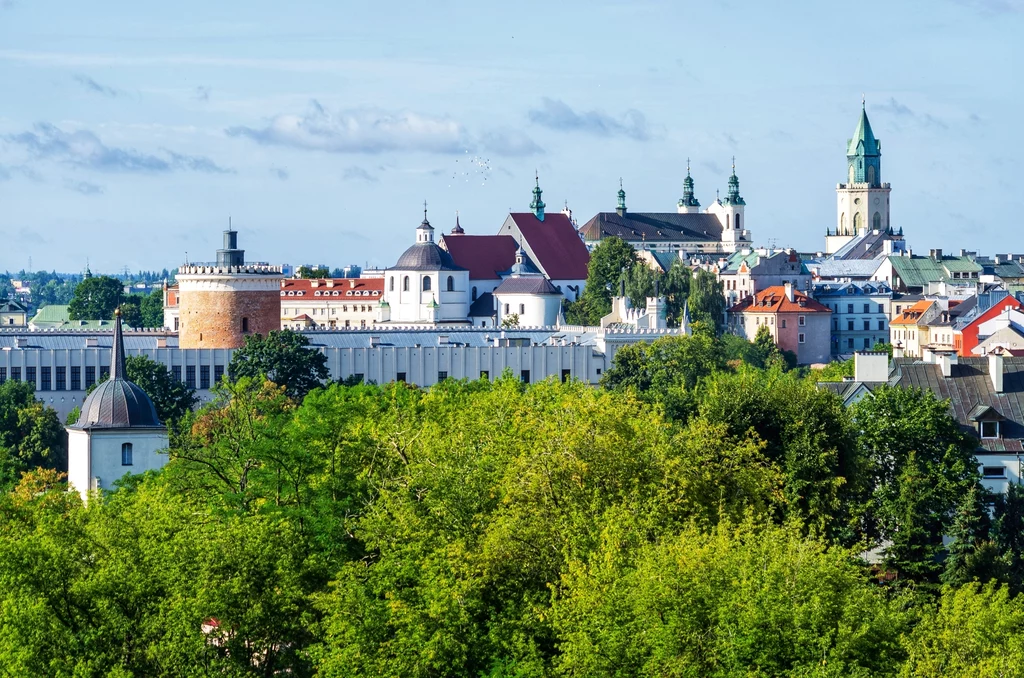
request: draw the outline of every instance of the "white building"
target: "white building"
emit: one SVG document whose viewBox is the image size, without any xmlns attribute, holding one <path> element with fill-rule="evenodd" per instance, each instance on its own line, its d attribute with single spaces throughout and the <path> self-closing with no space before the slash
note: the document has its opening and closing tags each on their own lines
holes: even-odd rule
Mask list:
<svg viewBox="0 0 1024 678">
<path fill-rule="evenodd" d="M 91 492 L 112 489 L 115 481 L 127 474 L 136 474 L 159 469 L 167 463 L 168 436 L 166 428 L 160 423 L 153 403 L 141 388 L 126 379 L 124 347 L 120 315 L 116 319 L 109 379 L 103 382 L 84 400 L 78 422 L 66 428 L 68 435 L 68 482 L 86 501 Z"/>
<path fill-rule="evenodd" d="M 416 228 L 416 242 L 401 255 L 395 265 L 385 271 L 385 286 L 384 299 L 378 310 L 377 322 L 384 323 L 440 325 L 467 324 L 470 308 L 469 271 L 455 264 L 450 254 L 434 242 L 434 230 L 427 219 L 425 208 L 423 222 Z"/>
<path fill-rule="evenodd" d="M 534 327 L 551 326 L 557 324 L 563 296 L 561 292 L 535 268 L 521 246 L 516 253 L 515 263 L 510 273 L 493 292 L 496 303 L 496 317 L 499 325 L 510 319 L 515 319 L 517 325 Z"/>
</svg>

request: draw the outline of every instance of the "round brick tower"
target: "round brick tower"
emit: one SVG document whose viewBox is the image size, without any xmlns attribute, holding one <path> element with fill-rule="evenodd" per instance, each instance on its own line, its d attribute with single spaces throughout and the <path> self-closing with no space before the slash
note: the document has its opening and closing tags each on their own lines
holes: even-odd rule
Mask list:
<svg viewBox="0 0 1024 678">
<path fill-rule="evenodd" d="M 223 249 L 218 250 L 216 263 L 188 264 L 178 268 L 177 280 L 179 288 L 179 348 L 237 348 L 243 345 L 245 336 L 249 334 L 266 334 L 281 327 L 280 285 L 283 275 L 280 267 L 263 264 L 245 264 L 244 251 L 237 248 L 237 232 L 230 229 L 224 232 Z"/>
</svg>

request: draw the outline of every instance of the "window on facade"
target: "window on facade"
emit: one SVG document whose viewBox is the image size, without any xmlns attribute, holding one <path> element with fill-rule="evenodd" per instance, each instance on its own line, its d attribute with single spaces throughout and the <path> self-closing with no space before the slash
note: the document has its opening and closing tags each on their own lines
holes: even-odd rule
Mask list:
<svg viewBox="0 0 1024 678">
<path fill-rule="evenodd" d="M 801 326 L 805 326 L 806 322 L 806 317 L 802 315 L 798 316 L 798 325 Z"/>
<path fill-rule="evenodd" d="M 848 304 L 847 309 L 847 313 L 851 314 L 854 312 L 853 309 L 853 304 Z"/>
<path fill-rule="evenodd" d="M 995 421 L 984 421 L 980 423 L 980 434 L 983 439 L 993 439 L 999 437 L 999 422 Z"/>
<path fill-rule="evenodd" d="M 850 350 L 854 348 L 854 339 L 852 338 L 848 338 L 847 341 L 847 346 Z"/>
<path fill-rule="evenodd" d="M 406 372 L 397 372 L 396 375 L 396 381 L 402 383 L 406 382 Z"/>
<path fill-rule="evenodd" d="M 510 308 L 508 303 L 504 304 L 504 312 L 506 315 L 509 314 L 509 310 Z"/>
<path fill-rule="evenodd" d="M 741 215 L 737 214 L 735 216 L 734 224 L 734 228 L 737 230 L 741 229 Z"/>
<path fill-rule="evenodd" d="M 851 331 L 854 329 L 854 321 L 852 320 L 848 320 L 847 325 L 848 323 L 848 330 Z"/>
<path fill-rule="evenodd" d="M 884 331 L 884 320 L 879 320 L 877 324 L 878 324 L 878 330 L 880 331 Z"/>
<path fill-rule="evenodd" d="M 864 320 L 863 323 L 863 327 L 865 331 L 869 331 L 870 329 L 870 321 L 868 320 Z"/>
<path fill-rule="evenodd" d="M 67 368 L 62 366 L 55 367 L 56 377 L 56 390 L 63 391 L 67 389 L 66 376 Z"/>
<path fill-rule="evenodd" d="M 133 465 L 133 446 L 131 442 L 122 443 L 121 449 L 122 463 L 123 466 L 128 466 Z"/>
<path fill-rule="evenodd" d="M 185 381 L 187 387 L 194 389 L 196 386 L 196 369 L 194 365 L 186 366 L 186 377 Z"/>
<path fill-rule="evenodd" d="M 448 378 L 448 372 L 446 371 L 438 371 L 438 376 L 437 378 L 438 382 L 444 381 L 444 380 Z"/>
<path fill-rule="evenodd" d="M 478 291 L 477 293 L 477 288 L 474 286 L 472 289 L 472 298 L 471 296 L 472 301 L 476 301 L 477 299 Z"/>
<path fill-rule="evenodd" d="M 391 276 L 389 280 L 389 291 L 394 291 L 395 287 L 394 282 L 394 276 Z"/>
<path fill-rule="evenodd" d="M 7 378 L 7 369 L 4 367 L 0 367 L 0 384 L 2 384 L 6 382 Z"/>
<path fill-rule="evenodd" d="M 249 332 L 249 321 L 248 317 L 242 317 L 241 322 L 241 330 L 244 334 Z"/>
<path fill-rule="evenodd" d="M 40 390 L 43 391 L 48 391 L 52 390 L 51 375 L 51 367 L 41 367 Z"/>
<path fill-rule="evenodd" d="M 866 313 L 870 313 L 870 304 L 866 303 L 863 306 L 863 312 Z"/>
<path fill-rule="evenodd" d="M 85 366 L 85 379 L 84 388 L 87 389 L 95 383 L 95 367 L 91 366 Z"/>
<path fill-rule="evenodd" d="M 454 280 L 453 276 L 448 276 L 447 279 L 446 288 L 448 292 L 450 292 L 454 291 Z"/>
<path fill-rule="evenodd" d="M 982 473 L 984 479 L 1002 479 L 1006 477 L 1005 466 L 982 466 Z"/>
<path fill-rule="evenodd" d="M 519 312 L 520 314 L 524 314 L 525 312 L 525 304 L 519 304 Z"/>
<path fill-rule="evenodd" d="M 25 367 L 25 381 L 29 382 L 35 386 L 36 380 L 36 367 Z"/>
<path fill-rule="evenodd" d="M 422 279 L 422 291 L 431 291 L 431 279 L 428 275 Z"/>
<path fill-rule="evenodd" d="M 803 343 L 805 343 L 805 334 L 799 332 L 798 337 L 798 342 L 802 344 Z"/>
<path fill-rule="evenodd" d="M 403 280 L 403 291 L 409 291 L 410 287 L 410 280 L 409 276 L 405 276 Z"/>
<path fill-rule="evenodd" d="M 210 365 L 200 365 L 199 376 L 200 374 L 199 387 L 202 389 L 206 389 L 210 388 Z"/>
<path fill-rule="evenodd" d="M 521 370 L 521 379 L 523 383 L 528 384 L 530 383 L 530 370 Z"/>
<path fill-rule="evenodd" d="M 871 339 L 866 337 L 863 340 L 863 348 L 868 350 L 871 346 Z"/>
<path fill-rule="evenodd" d="M 181 366 L 176 365 L 171 367 L 172 378 L 173 377 L 175 381 L 182 381 L 182 375 Z"/>
<path fill-rule="evenodd" d="M 784 318 L 780 320 L 780 326 L 783 330 L 784 329 L 787 327 L 787 322 L 785 318 Z"/>
<path fill-rule="evenodd" d="M 875 212 L 873 216 L 873 230 L 881 230 L 881 217 L 879 212 Z M 873 175 L 873 168 L 870 169 Z"/>
<path fill-rule="evenodd" d="M 483 380 L 489 380 L 489 371 L 487 370 L 482 370 L 480 373 L 480 379 Z"/>
<path fill-rule="evenodd" d="M 219 383 L 222 379 L 224 372 L 224 365 L 214 365 L 213 371 L 214 379 L 214 383 Z"/>
</svg>

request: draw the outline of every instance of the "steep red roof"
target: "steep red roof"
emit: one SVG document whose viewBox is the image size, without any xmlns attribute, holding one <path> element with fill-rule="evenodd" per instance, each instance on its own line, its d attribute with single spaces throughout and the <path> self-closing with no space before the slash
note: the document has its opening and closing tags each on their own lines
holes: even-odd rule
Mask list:
<svg viewBox="0 0 1024 678">
<path fill-rule="evenodd" d="M 281 296 L 321 297 L 325 296 L 335 297 L 370 296 L 374 298 L 380 298 L 384 291 L 384 277 L 378 278 L 286 279 L 281 280 Z"/>
<path fill-rule="evenodd" d="M 440 245 L 449 252 L 457 265 L 468 270 L 471 280 L 491 279 L 496 280 L 500 279 L 499 272 L 508 271 L 515 262 L 515 256 L 517 245 L 515 238 L 509 235 L 477 235 L 449 234 L 442 237 Z"/>
<path fill-rule="evenodd" d="M 522 234 L 535 261 L 550 280 L 586 280 L 588 271 L 589 252 L 567 215 L 560 213 L 545 214 L 545 221 L 541 221 L 532 212 L 511 213 L 510 216 Z"/>
<path fill-rule="evenodd" d="M 750 312 L 755 313 L 831 313 L 831 309 L 818 302 L 801 292 L 793 290 L 793 301 L 789 301 L 786 295 L 784 286 L 772 286 L 744 299 L 729 309 L 730 313 Z"/>
</svg>

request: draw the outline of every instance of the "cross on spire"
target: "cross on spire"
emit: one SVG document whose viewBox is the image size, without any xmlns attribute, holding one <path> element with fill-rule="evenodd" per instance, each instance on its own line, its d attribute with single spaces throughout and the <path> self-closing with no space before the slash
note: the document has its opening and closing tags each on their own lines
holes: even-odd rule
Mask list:
<svg viewBox="0 0 1024 678">
<path fill-rule="evenodd" d="M 425 199 L 423 204 L 424 206 L 424 221 L 427 221 L 427 202 Z"/>
</svg>

